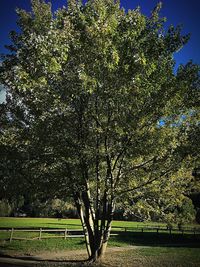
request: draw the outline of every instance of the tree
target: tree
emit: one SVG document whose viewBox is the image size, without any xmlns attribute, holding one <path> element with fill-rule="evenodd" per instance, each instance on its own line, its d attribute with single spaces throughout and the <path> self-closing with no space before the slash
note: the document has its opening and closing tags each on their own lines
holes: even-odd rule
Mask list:
<svg viewBox="0 0 200 267">
<path fill-rule="evenodd" d="M 18 9 L 20 33 L 11 32 L 12 46 L 8 47 L 11 53 L 4 56 L 0 72 L 0 82 L 7 87 L 7 104 L 2 106 L 1 129 L 1 146 L 5 149 L 13 149 L 19 154 L 20 162 L 11 160 L 11 164 L 20 164 L 21 176 L 5 171 L 3 184 L 14 179 L 16 188 L 61 199 L 67 194 L 72 196 L 83 226 L 88 254 L 91 262 L 102 258 L 109 238 L 116 201 L 124 195 L 133 192 L 142 193 L 149 185 L 157 187 L 161 186 L 178 172 L 187 168 L 190 172 L 190 153 L 184 152 L 183 147 L 188 138 L 187 134 L 191 121 L 196 121 L 198 116 L 199 76 L 199 67 L 190 62 L 186 66 L 181 65 L 175 74 L 173 55 L 188 41 L 189 37 L 181 35 L 181 28 L 172 26 L 165 32 L 163 19 L 159 17 L 160 4 L 155 8 L 150 17 L 143 15 L 139 8 L 125 12 L 118 1 L 108 0 L 88 0 L 84 6 L 81 1 L 69 0 L 67 8 L 63 8 L 52 14 L 51 5 L 39 0 L 32 0 L 32 13 Z M 187 116 L 183 123 L 179 123 L 181 115 Z M 9 157 L 5 152 L 5 163 Z M 164 119 L 164 126 L 159 122 Z"/>
</svg>

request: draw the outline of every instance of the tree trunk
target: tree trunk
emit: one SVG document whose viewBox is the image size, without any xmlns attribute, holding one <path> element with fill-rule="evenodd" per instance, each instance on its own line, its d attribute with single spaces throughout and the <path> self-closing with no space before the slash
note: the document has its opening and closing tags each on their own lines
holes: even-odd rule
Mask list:
<svg viewBox="0 0 200 267">
<path fill-rule="evenodd" d="M 90 258 L 89 256 L 89 261 L 92 262 L 99 262 L 103 259 L 107 246 L 110 235 L 111 229 L 111 224 L 112 220 L 111 217 L 108 221 L 103 220 L 103 224 L 105 227 L 104 229 L 100 228 L 98 231 L 98 235 L 96 235 L 96 230 L 95 233 L 94 238 L 94 242 L 91 242 L 90 245 L 91 253 L 92 251 Z"/>
<path fill-rule="evenodd" d="M 94 200 L 91 198 L 89 185 L 88 180 L 88 174 L 84 165 L 83 172 L 83 176 L 85 179 L 83 186 L 83 190 L 77 192 L 73 192 L 76 205 L 81 221 L 84 232 L 85 237 L 85 241 L 88 254 L 88 262 L 96 262 L 101 261 L 105 253 L 111 229 L 111 223 L 113 218 L 114 206 L 114 202 L 112 192 L 109 194 L 108 184 L 111 178 L 110 171 L 110 167 L 106 177 L 105 182 L 105 186 L 102 199 L 100 199 L 100 180 L 97 174 L 97 184 L 96 199 Z M 98 170 L 98 166 L 96 165 L 96 170 Z M 98 157 L 97 159 L 97 164 L 98 165 Z"/>
<path fill-rule="evenodd" d="M 90 261 L 88 262 L 100 262 L 103 258 L 104 257 L 108 242 L 108 241 L 110 234 L 110 229 L 104 233 L 103 236 L 104 237 L 100 237 L 101 239 L 100 243 L 99 240 L 94 240 L 96 241 L 92 244 L 90 244 L 91 249 L 92 253 L 88 260 Z M 97 244 L 98 242 L 98 246 Z"/>
<path fill-rule="evenodd" d="M 104 207 L 105 207 L 104 214 L 101 219 L 97 221 L 91 214 L 90 212 L 91 210 L 90 203 L 87 198 L 85 200 L 85 191 L 83 195 L 79 193 L 74 194 L 74 198 L 78 212 L 82 225 L 85 238 L 85 242 L 87 250 L 88 256 L 88 261 L 92 263 L 101 261 L 105 253 L 111 229 L 111 223 L 112 219 L 109 215 L 110 215 L 111 210 L 107 208 L 106 209 L 107 203 L 106 203 Z M 101 221 L 101 227 L 98 227 L 100 224 Z M 107 221 L 108 216 L 109 218 Z"/>
<path fill-rule="evenodd" d="M 76 195 L 74 192 L 74 199 L 77 210 L 81 221 L 82 226 L 85 239 L 86 249 L 87 249 L 88 257 L 92 256 L 90 243 L 89 239 L 87 226 L 85 222 L 83 208 L 80 200 L 80 196 L 77 192 Z"/>
</svg>

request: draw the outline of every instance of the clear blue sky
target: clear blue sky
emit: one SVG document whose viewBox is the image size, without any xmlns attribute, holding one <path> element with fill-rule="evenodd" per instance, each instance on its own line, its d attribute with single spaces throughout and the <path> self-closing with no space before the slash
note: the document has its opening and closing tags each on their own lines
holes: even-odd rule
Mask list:
<svg viewBox="0 0 200 267">
<path fill-rule="evenodd" d="M 162 7 L 161 15 L 167 18 L 166 26 L 173 25 L 183 24 L 183 33 L 191 33 L 191 38 L 187 45 L 178 53 L 174 55 L 178 66 L 181 63 L 185 63 L 192 59 L 194 63 L 200 64 L 200 0 L 163 0 L 163 9 Z M 9 43 L 9 39 L 8 35 L 11 30 L 17 30 L 16 19 L 17 17 L 15 11 L 16 7 L 22 8 L 30 11 L 30 0 L 0 0 L 0 53 L 6 52 L 4 45 Z M 140 5 L 142 12 L 146 15 L 150 15 L 151 11 L 160 0 L 121 0 L 121 4 L 126 10 L 135 8 Z M 54 10 L 66 4 L 66 0 L 51 0 Z M 0 98 L 2 98 L 1 93 L 0 94 Z"/>
</svg>

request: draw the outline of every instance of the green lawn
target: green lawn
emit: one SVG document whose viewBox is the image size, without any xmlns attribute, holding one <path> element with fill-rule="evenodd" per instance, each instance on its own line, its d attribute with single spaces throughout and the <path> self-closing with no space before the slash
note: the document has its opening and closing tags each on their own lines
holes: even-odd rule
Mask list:
<svg viewBox="0 0 200 267">
<path fill-rule="evenodd" d="M 117 245 L 119 246 L 128 242 L 128 244 L 133 244 L 132 240 L 138 244 L 148 243 L 152 243 L 159 235 L 159 242 L 162 241 L 161 235 L 164 239 L 164 242 L 170 238 L 170 241 L 174 236 L 176 241 L 181 238 L 180 232 L 173 231 L 173 235 L 169 235 L 169 232 L 161 231 L 156 236 L 155 230 L 148 229 L 147 231 L 145 228 L 145 233 L 141 234 L 141 227 L 150 226 L 148 225 L 155 226 L 166 227 L 166 224 L 158 223 L 147 223 L 124 221 L 113 221 L 112 228 L 113 233 L 118 232 L 118 233 L 127 231 L 127 235 L 124 234 L 114 238 L 114 244 L 118 238 Z M 82 229 L 80 219 L 66 219 L 44 218 L 20 218 L 2 217 L 0 220 L 0 239 L 9 239 L 11 234 L 10 232 L 1 231 L 1 228 L 34 228 L 38 230 L 39 228 L 46 229 L 50 228 L 59 229 L 78 229 Z M 35 238 L 39 237 L 40 233 L 38 232 L 18 232 L 15 230 L 12 238 Z M 50 233 L 42 232 L 42 238 L 54 235 L 64 237 L 64 232 Z M 187 238 L 193 238 L 192 234 L 187 234 Z M 133 233 L 134 231 L 134 236 L 132 237 Z M 58 242 L 62 243 L 62 240 Z"/>
<path fill-rule="evenodd" d="M 79 219 L 66 219 L 46 218 L 25 218 L 5 217 L 0 217 L 0 228 L 5 227 L 10 228 L 15 227 L 13 228 L 18 227 L 45 228 L 57 228 L 80 229 L 81 227 L 81 223 Z M 166 223 L 150 222 L 142 222 L 122 221 L 113 221 L 112 226 L 112 228 L 125 227 L 139 227 L 151 225 L 152 226 L 166 226 Z M 200 227 L 199 225 L 189 225 L 187 226 L 196 227 Z"/>
<path fill-rule="evenodd" d="M 166 247 L 151 247 L 149 248 L 139 248 L 130 250 L 126 250 L 122 252 L 114 253 L 106 258 L 105 263 L 102 267 L 112 266 L 127 267 L 200 267 L 200 248 L 192 248 L 170 247 L 172 248 Z"/>
<path fill-rule="evenodd" d="M 102 266 L 115 266 L 152 267 L 156 266 L 161 267 L 166 267 L 170 266 L 175 267 L 195 267 L 200 266 L 200 235 L 173 233 L 171 235 L 167 232 L 163 233 L 158 233 L 149 231 L 142 233 L 140 230 L 131 232 L 132 231 L 126 231 L 117 227 L 140 227 L 149 225 L 166 226 L 165 224 L 151 223 L 144 223 L 120 221 L 113 221 L 113 230 L 121 230 L 118 235 L 111 237 L 109 241 L 109 247 L 116 247 L 127 248 L 128 250 L 118 252 L 108 253 L 106 257 L 105 262 Z M 85 248 L 84 238 L 69 238 L 66 239 L 60 238 L 36 240 L 14 240 L 11 242 L 3 240 L 0 241 L 0 253 L 9 254 L 15 253 L 26 254 L 26 255 L 48 251 L 56 252 L 61 251 L 86 249 Z M 81 229 L 81 225 L 80 220 L 74 219 L 61 219 L 61 220 L 49 218 L 0 218 L 0 229 L 5 227 L 10 228 L 24 228 L 28 227 L 34 228 Z M 13 237 L 38 237 L 39 233 L 18 232 L 14 232 Z M 10 238 L 10 232 L 3 232 L 0 230 L 0 238 Z M 42 233 L 42 237 L 49 236 L 56 233 Z M 129 246 L 136 246 L 136 248 L 129 250 Z M 65 233 L 60 233 L 63 237 Z M 60 235 L 59 232 L 55 234 Z"/>
<path fill-rule="evenodd" d="M 81 227 L 81 223 L 79 219 L 65 219 L 45 218 L 19 218 L 7 217 L 4 217 L 0 218 L 0 228 L 4 227 L 11 228 L 23 227 L 38 228 L 59 228 L 80 229 Z"/>
<path fill-rule="evenodd" d="M 60 228 L 77 229 L 81 228 L 81 223 L 79 219 L 65 219 L 45 218 L 19 218 L 7 217 L 4 217 L 0 218 L 0 228 L 2 227 L 6 227 L 10 228 L 14 227 L 34 227 L 41 228 L 39 227 L 46 228 Z M 126 221 L 113 221 L 113 225 L 112 223 L 113 228 L 118 227 L 132 227 L 143 226 L 151 224 L 152 225 L 157 225 L 164 226 L 167 224 L 157 223 L 149 223 Z"/>
</svg>

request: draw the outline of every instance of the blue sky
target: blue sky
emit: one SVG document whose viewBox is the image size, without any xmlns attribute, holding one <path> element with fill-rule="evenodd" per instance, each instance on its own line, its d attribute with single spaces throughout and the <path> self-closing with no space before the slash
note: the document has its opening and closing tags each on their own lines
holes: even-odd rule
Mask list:
<svg viewBox="0 0 200 267">
<path fill-rule="evenodd" d="M 192 59 L 194 63 L 200 64 L 200 9 L 200 0 L 163 0 L 163 7 L 161 13 L 161 15 L 167 18 L 166 27 L 172 24 L 174 25 L 183 24 L 183 34 L 191 33 L 191 38 L 187 45 L 178 53 L 175 54 L 175 59 L 178 65 L 181 63 L 185 64 L 187 62 Z M 0 53 L 4 53 L 7 51 L 4 47 L 5 44 L 9 44 L 9 32 L 12 30 L 17 30 L 16 19 L 17 17 L 15 11 L 16 7 L 22 8 L 30 11 L 30 0 L 0 0 Z M 151 11 L 159 1 L 155 0 L 121 0 L 121 4 L 126 10 L 135 8 L 140 5 L 142 12 L 146 15 L 150 15 Z M 54 10 L 66 4 L 66 0 L 51 0 L 52 4 Z M 0 91 L 0 101 L 2 101 L 3 97 L 2 93 Z"/>
</svg>

